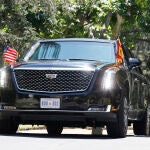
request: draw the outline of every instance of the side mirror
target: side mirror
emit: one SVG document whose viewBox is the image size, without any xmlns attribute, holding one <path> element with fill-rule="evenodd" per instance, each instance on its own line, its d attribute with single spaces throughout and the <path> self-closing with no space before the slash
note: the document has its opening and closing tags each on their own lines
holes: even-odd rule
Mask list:
<svg viewBox="0 0 150 150">
<path fill-rule="evenodd" d="M 134 67 L 139 66 L 141 65 L 141 61 L 139 59 L 135 58 L 129 58 L 129 64 L 130 68 Z"/>
</svg>

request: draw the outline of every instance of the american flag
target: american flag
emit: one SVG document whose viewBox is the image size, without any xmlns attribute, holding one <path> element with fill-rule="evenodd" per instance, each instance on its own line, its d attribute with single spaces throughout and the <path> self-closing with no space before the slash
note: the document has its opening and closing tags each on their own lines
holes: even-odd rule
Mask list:
<svg viewBox="0 0 150 150">
<path fill-rule="evenodd" d="M 8 45 L 4 45 L 4 54 L 3 52 L 4 61 L 9 64 L 13 63 L 18 56 L 18 52 L 13 48 L 9 47 Z"/>
</svg>

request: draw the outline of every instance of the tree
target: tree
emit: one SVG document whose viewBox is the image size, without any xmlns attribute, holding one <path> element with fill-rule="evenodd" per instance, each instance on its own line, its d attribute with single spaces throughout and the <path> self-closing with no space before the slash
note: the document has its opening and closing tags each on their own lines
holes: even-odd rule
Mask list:
<svg viewBox="0 0 150 150">
<path fill-rule="evenodd" d="M 145 38 L 149 36 L 150 30 L 150 11 L 149 6 L 150 0 L 144 0 L 146 1 L 138 0 L 98 0 L 38 0 L 40 1 L 32 0 L 0 0 L 0 40 L 1 50 L 3 44 L 5 41 L 10 42 L 9 44 L 15 47 L 19 52 L 22 55 L 33 42 L 38 39 L 53 38 L 76 37 L 84 37 L 99 38 L 116 39 L 119 34 L 120 37 L 126 44 L 129 49 L 134 50 L 137 42 L 141 38 Z"/>
<path fill-rule="evenodd" d="M 40 0 L 40 2 L 28 0 L 21 1 L 19 0 L 0 0 L 0 19 L 1 17 L 0 24 L 0 45 L 1 49 L 3 49 L 3 44 L 6 42 L 11 46 L 18 50 L 21 55 L 28 49 L 31 44 L 32 43 L 36 40 L 42 37 L 41 35 L 42 35 L 41 31 L 36 29 L 39 28 L 40 29 L 39 24 L 40 26 L 39 22 L 42 20 L 40 14 L 41 16 L 40 12 L 47 15 L 51 14 L 51 16 L 53 16 L 52 13 L 54 10 L 53 1 L 49 0 Z M 37 22 L 38 22 L 37 28 L 36 28 L 28 18 L 27 16 L 31 14 L 33 14 L 36 16 L 37 20 L 34 21 Z M 2 51 L 1 52 L 1 57 L 2 55 Z M 48 10 L 51 9 L 51 11 Z"/>
</svg>

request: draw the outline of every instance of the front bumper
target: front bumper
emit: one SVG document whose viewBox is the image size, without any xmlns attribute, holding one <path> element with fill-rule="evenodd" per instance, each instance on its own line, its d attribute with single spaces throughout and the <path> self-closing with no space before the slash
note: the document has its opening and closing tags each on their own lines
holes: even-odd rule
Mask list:
<svg viewBox="0 0 150 150">
<path fill-rule="evenodd" d="M 115 112 L 91 111 L 79 111 L 61 110 L 0 110 L 1 116 L 3 119 L 10 118 L 19 123 L 30 124 L 46 124 L 50 122 L 60 122 L 65 126 L 78 126 L 83 125 L 88 126 L 92 126 L 100 124 L 106 125 L 107 123 L 114 122 L 117 120 L 116 114 Z"/>
</svg>

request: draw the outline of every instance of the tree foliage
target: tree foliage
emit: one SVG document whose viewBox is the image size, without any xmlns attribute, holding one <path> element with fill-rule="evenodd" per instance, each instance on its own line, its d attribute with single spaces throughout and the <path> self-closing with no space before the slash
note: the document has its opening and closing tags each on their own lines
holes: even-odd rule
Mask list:
<svg viewBox="0 0 150 150">
<path fill-rule="evenodd" d="M 119 34 L 120 36 L 130 49 L 135 49 L 136 43 L 138 39 L 143 37 L 148 39 L 150 32 L 150 10 L 149 8 L 150 0 L 144 0 L 146 1 L 138 0 L 98 0 L 37 0 L 0 0 L 0 46 L 2 50 L 4 42 L 8 42 L 12 46 L 16 48 L 19 52 L 22 55 L 34 41 L 38 39 L 53 38 L 76 37 L 104 38 L 112 39 L 116 39 Z"/>
<path fill-rule="evenodd" d="M 12 36 L 16 36 L 16 38 L 26 38 L 25 42 L 27 42 L 26 40 L 30 38 L 31 41 L 37 38 L 46 38 L 69 37 L 84 37 L 107 38 L 111 38 L 113 39 L 117 37 L 117 35 L 125 32 L 142 31 L 150 32 L 150 9 L 148 8 L 149 0 L 144 1 L 140 0 L 107 0 L 109 1 L 101 0 L 102 1 L 94 0 L 39 0 L 40 1 L 32 0 L 0 0 L 0 15 L 1 19 L 0 26 L 0 33 L 7 33 Z"/>
</svg>

